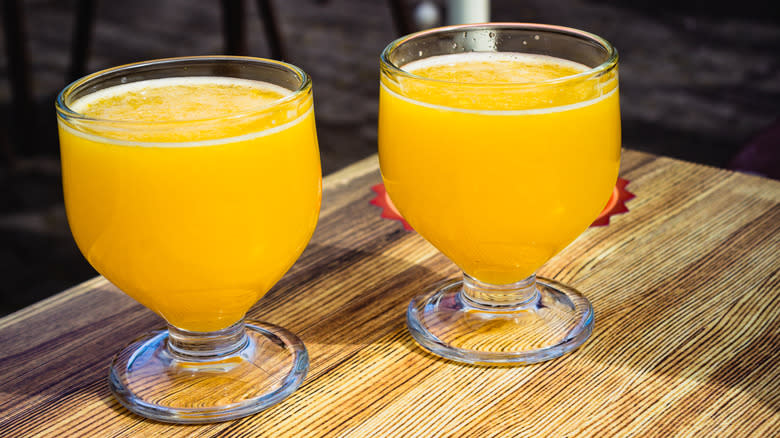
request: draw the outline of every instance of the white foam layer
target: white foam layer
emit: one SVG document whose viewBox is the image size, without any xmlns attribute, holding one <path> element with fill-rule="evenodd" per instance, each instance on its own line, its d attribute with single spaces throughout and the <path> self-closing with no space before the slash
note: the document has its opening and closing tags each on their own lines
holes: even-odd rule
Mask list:
<svg viewBox="0 0 780 438">
<path fill-rule="evenodd" d="M 514 61 L 526 64 L 540 65 L 545 64 L 555 64 L 585 72 L 589 67 L 573 61 L 545 55 L 510 52 L 469 52 L 437 56 L 422 59 L 405 64 L 402 69 L 410 73 L 426 68 L 444 65 L 452 66 L 464 63 L 506 61 Z M 542 108 L 519 110 L 501 110 L 467 109 L 429 103 L 403 96 L 389 89 L 385 84 L 381 82 L 380 87 L 395 97 L 415 105 L 441 110 L 475 114 L 501 116 L 543 114 L 573 110 L 595 104 L 609 97 L 618 92 L 617 85 L 607 93 L 589 100 L 572 104 Z M 511 87 L 513 83 L 507 83 L 506 87 Z"/>
<path fill-rule="evenodd" d="M 128 141 L 110 138 L 83 132 L 76 130 L 64 123 L 60 123 L 61 127 L 72 134 L 95 142 L 123 146 L 146 147 L 176 148 L 199 147 L 214 146 L 251 140 L 274 134 L 287 129 L 301 122 L 314 111 L 312 105 L 307 111 L 295 119 L 284 124 L 252 133 L 239 136 L 209 140 L 186 142 L 169 142 L 149 141 L 145 142 L 137 141 Z"/>
<path fill-rule="evenodd" d="M 554 64 L 567 68 L 578 70 L 580 72 L 588 70 L 589 66 L 572 61 L 546 55 L 511 52 L 467 52 L 461 53 L 435 56 L 413 61 L 402 66 L 403 70 L 413 74 L 416 70 L 443 65 L 453 66 L 458 64 L 480 62 L 512 61 L 530 65 Z"/>
<path fill-rule="evenodd" d="M 202 76 L 204 77 L 188 77 L 166 78 L 139 81 L 115 86 L 100 90 L 76 100 L 70 107 L 73 111 L 80 113 L 90 105 L 100 100 L 110 98 L 119 95 L 144 89 L 175 86 L 222 85 L 232 85 L 248 87 L 279 93 L 282 99 L 290 95 L 294 91 L 266 82 L 235 78 Z M 312 105 L 308 110 L 291 121 L 259 131 L 239 136 L 209 140 L 185 142 L 135 141 L 122 140 L 79 131 L 65 123 L 61 123 L 61 127 L 72 134 L 96 142 L 124 146 L 149 147 L 198 147 L 213 146 L 250 140 L 280 132 L 293 126 L 305 119 L 313 110 Z M 162 123 L 170 123 L 172 127 L 179 123 L 189 128 L 196 125 L 199 121 L 175 120 L 173 121 L 162 121 Z M 258 110 L 274 105 L 275 101 L 271 101 L 257 107 Z M 141 126 L 149 122 L 137 121 Z M 255 110 L 251 108 L 246 111 Z"/>
<path fill-rule="evenodd" d="M 596 98 L 574 104 L 545 108 L 541 108 L 522 110 L 495 110 L 467 109 L 434 104 L 423 102 L 403 96 L 391 90 L 385 85 L 381 83 L 380 87 L 390 94 L 397 98 L 412 104 L 429 108 L 440 110 L 473 114 L 497 116 L 531 115 L 536 114 L 545 114 L 572 110 L 592 105 L 608 98 L 619 91 L 617 86 L 609 92 Z"/>
<path fill-rule="evenodd" d="M 113 97 L 117 95 L 138 91 L 144 89 L 175 86 L 222 85 L 234 85 L 254 88 L 278 93 L 285 97 L 293 93 L 291 90 L 270 83 L 246 79 L 223 77 L 197 76 L 185 77 L 166 78 L 146 80 L 113 86 L 95 92 L 80 98 L 71 104 L 69 108 L 78 113 L 82 113 L 84 109 L 97 101 Z"/>
</svg>

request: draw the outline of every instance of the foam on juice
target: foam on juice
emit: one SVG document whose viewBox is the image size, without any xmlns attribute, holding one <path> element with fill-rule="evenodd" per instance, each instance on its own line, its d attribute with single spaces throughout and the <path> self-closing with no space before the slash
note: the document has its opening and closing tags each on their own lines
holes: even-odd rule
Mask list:
<svg viewBox="0 0 780 438">
<path fill-rule="evenodd" d="M 88 118 L 102 121 L 89 129 L 76 130 L 63 123 L 62 128 L 83 137 L 119 145 L 134 146 L 177 147 L 208 146 L 244 140 L 267 135 L 286 129 L 304 119 L 311 112 L 311 108 L 299 114 L 298 105 L 288 105 L 293 91 L 270 83 L 245 79 L 222 77 L 179 77 L 147 80 L 113 86 L 82 97 L 69 105 L 72 110 Z M 123 126 L 126 121 L 133 124 Z"/>
<path fill-rule="evenodd" d="M 397 85 L 383 80 L 381 87 L 396 97 L 418 105 L 453 111 L 484 114 L 505 115 L 545 113 L 570 110 L 593 104 L 613 94 L 617 89 L 617 81 L 612 81 L 613 75 L 594 80 L 586 74 L 580 82 L 568 79 L 588 71 L 588 66 L 568 60 L 544 55 L 506 52 L 468 52 L 448 55 L 435 56 L 411 62 L 402 66 L 403 70 L 416 76 L 434 80 L 424 82 L 418 79 L 398 78 Z M 567 81 L 564 86 L 559 81 Z"/>
<path fill-rule="evenodd" d="M 261 109 L 291 94 L 290 90 L 269 83 L 244 79 L 221 77 L 182 77 L 145 80 L 106 88 L 81 98 L 71 104 L 71 109 L 88 117 L 97 119 L 123 121 L 189 121 L 225 117 L 248 111 Z"/>
<path fill-rule="evenodd" d="M 508 84 L 531 83 L 562 78 L 578 74 L 590 69 L 585 65 L 571 61 L 544 55 L 507 52 L 470 52 L 464 53 L 436 56 L 414 61 L 403 66 L 402 70 L 427 78 L 451 82 L 468 83 L 504 83 Z"/>
</svg>

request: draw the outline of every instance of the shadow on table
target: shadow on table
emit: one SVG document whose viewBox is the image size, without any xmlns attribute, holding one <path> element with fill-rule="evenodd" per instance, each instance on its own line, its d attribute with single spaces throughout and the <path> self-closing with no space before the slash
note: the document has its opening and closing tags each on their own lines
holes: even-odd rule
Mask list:
<svg viewBox="0 0 780 438">
<path fill-rule="evenodd" d="M 453 277 L 457 269 L 432 270 L 430 266 L 451 265 L 442 255 L 435 255 L 419 264 L 404 258 L 378 253 L 379 245 L 373 242 L 365 242 L 360 248 L 352 248 L 347 246 L 311 244 L 295 266 L 275 288 L 250 311 L 248 315 L 283 325 L 300 334 L 305 342 L 336 346 L 343 345 L 364 345 L 380 338 L 397 326 L 405 324 L 406 307 L 413 296 L 434 286 L 437 282 Z M 414 235 L 400 230 L 385 237 L 389 239 L 418 238 Z"/>
</svg>

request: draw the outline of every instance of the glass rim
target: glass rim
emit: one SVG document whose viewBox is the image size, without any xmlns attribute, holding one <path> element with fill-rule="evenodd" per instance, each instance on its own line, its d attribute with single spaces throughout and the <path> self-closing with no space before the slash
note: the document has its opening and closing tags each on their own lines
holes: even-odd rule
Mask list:
<svg viewBox="0 0 780 438">
<path fill-rule="evenodd" d="M 595 34 L 574 28 L 564 26 L 522 22 L 489 22 L 485 23 L 461 24 L 428 29 L 402 36 L 389 43 L 381 53 L 380 60 L 383 74 L 387 70 L 393 74 L 408 78 L 425 82 L 463 86 L 494 87 L 521 87 L 559 84 L 599 75 L 614 69 L 618 62 L 618 51 L 612 44 L 605 39 Z M 389 55 L 403 44 L 419 38 L 445 32 L 482 29 L 489 30 L 521 29 L 545 31 L 565 34 L 596 42 L 607 50 L 607 59 L 598 65 L 578 73 L 557 78 L 527 82 L 466 82 L 437 79 L 417 75 L 406 70 L 390 61 Z M 481 52 L 485 53 L 502 53 L 500 52 Z"/>
<path fill-rule="evenodd" d="M 125 64 L 101 70 L 87 75 L 75 80 L 63 88 L 58 94 L 55 100 L 56 114 L 66 120 L 77 120 L 81 122 L 96 123 L 108 123 L 127 126 L 137 125 L 154 126 L 201 123 L 242 118 L 248 115 L 258 114 L 270 110 L 275 107 L 295 100 L 311 89 L 311 78 L 307 73 L 297 66 L 281 61 L 271 59 L 245 56 L 217 55 L 205 55 L 201 56 L 194 56 L 161 58 Z M 93 81 L 109 74 L 124 70 L 130 71 L 149 66 L 168 64 L 172 66 L 191 61 L 245 61 L 257 64 L 274 65 L 286 70 L 300 78 L 300 85 L 289 94 L 277 99 L 254 108 L 229 114 L 197 119 L 180 119 L 157 121 L 122 120 L 91 117 L 76 111 L 69 107 L 65 100 L 71 93 Z"/>
</svg>

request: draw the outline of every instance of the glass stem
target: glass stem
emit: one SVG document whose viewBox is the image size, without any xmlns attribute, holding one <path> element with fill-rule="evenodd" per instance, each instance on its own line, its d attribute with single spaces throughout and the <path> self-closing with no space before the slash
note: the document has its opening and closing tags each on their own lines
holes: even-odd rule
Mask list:
<svg viewBox="0 0 780 438">
<path fill-rule="evenodd" d="M 244 318 L 238 322 L 224 329 L 211 332 L 194 332 L 180 329 L 172 325 L 168 326 L 169 335 L 168 340 L 168 349 L 173 356 L 179 359 L 191 361 L 202 361 L 218 359 L 235 353 L 243 349 L 249 341 L 245 328 Z"/>
<path fill-rule="evenodd" d="M 535 273 L 520 281 L 514 283 L 498 285 L 482 282 L 464 273 L 463 276 L 463 286 L 461 292 L 462 298 L 471 305 L 478 308 L 498 310 L 507 310 L 530 305 L 536 303 L 540 297 L 536 287 L 536 280 Z"/>
</svg>

